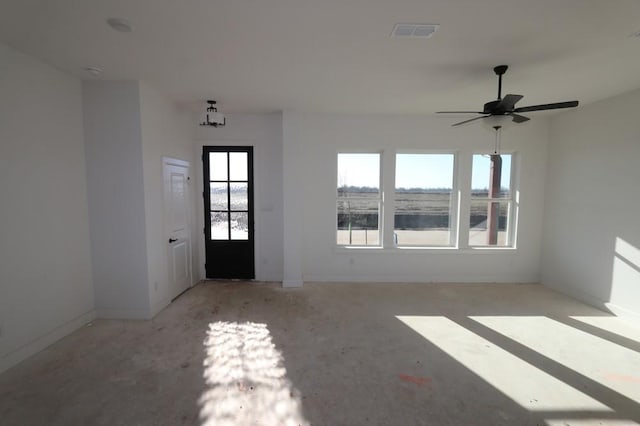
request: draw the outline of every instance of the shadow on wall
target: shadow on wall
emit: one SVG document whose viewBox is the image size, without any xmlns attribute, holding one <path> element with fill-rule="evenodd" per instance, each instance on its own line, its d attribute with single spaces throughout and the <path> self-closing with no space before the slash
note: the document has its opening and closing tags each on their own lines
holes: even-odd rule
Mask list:
<svg viewBox="0 0 640 426">
<path fill-rule="evenodd" d="M 610 302 L 624 309 L 628 309 L 634 312 L 640 312 L 640 249 L 627 241 L 617 236 L 615 240 L 609 299 Z"/>
</svg>

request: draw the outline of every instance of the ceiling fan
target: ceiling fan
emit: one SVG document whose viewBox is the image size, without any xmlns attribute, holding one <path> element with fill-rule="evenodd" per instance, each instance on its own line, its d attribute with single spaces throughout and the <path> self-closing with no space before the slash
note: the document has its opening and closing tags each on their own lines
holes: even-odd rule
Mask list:
<svg viewBox="0 0 640 426">
<path fill-rule="evenodd" d="M 579 101 L 572 101 L 535 105 L 515 108 L 515 104 L 524 96 L 513 94 L 508 94 L 502 99 L 502 77 L 508 69 L 508 65 L 500 65 L 493 68 L 498 78 L 498 96 L 496 100 L 485 103 L 482 111 L 440 111 L 436 113 L 474 114 L 482 114 L 482 116 L 473 118 L 453 124 L 453 126 L 457 126 L 478 120 L 493 117 L 498 117 L 504 119 L 511 117 L 514 123 L 523 123 L 531 119 L 518 113 L 526 112 L 557 109 L 570 108 L 578 106 Z"/>
</svg>

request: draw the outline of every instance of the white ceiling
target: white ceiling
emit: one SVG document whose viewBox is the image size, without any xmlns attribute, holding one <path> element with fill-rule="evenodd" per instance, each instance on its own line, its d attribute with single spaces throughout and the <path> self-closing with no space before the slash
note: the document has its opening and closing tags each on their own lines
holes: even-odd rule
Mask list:
<svg viewBox="0 0 640 426">
<path fill-rule="evenodd" d="M 423 114 L 445 109 L 477 109 L 497 95 L 493 65 L 509 64 L 502 91 L 526 96 L 517 106 L 577 99 L 584 104 L 640 87 L 640 39 L 629 36 L 640 29 L 640 0 L 109 0 L 0 0 L 0 41 L 84 79 L 94 78 L 81 69 L 91 65 L 103 69 L 100 79 L 143 79 L 172 97 L 175 101 L 188 105 L 210 98 L 218 100 L 223 112 L 266 112 L 287 109 L 348 113 Z M 402 39 L 389 37 L 395 23 L 440 23 L 440 30 L 431 39 Z M 104 23 L 108 17 L 127 18 L 136 28 L 133 33 L 117 33 Z"/>
</svg>

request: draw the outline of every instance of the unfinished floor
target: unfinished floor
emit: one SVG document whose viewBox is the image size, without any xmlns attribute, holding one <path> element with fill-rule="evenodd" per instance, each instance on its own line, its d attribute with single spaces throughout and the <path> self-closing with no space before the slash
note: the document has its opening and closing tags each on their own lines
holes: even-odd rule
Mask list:
<svg viewBox="0 0 640 426">
<path fill-rule="evenodd" d="M 80 329 L 44 351 L 0 375 L 0 424 L 5 425 L 365 425 L 624 425 L 640 423 L 640 328 L 537 285 L 491 284 L 305 284 L 304 289 L 283 289 L 277 284 L 234 282 L 207 282 L 194 287 L 151 321 L 98 320 Z"/>
</svg>

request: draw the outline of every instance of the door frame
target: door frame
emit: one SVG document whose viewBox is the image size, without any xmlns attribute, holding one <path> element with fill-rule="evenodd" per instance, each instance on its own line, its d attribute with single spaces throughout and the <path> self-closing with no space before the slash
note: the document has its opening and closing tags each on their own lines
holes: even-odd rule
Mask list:
<svg viewBox="0 0 640 426">
<path fill-rule="evenodd" d="M 260 195 L 260 162 L 261 154 L 260 145 L 251 140 L 229 140 L 221 139 L 219 140 L 205 140 L 197 141 L 196 147 L 198 160 L 195 164 L 195 170 L 198 194 L 196 192 L 197 205 L 196 224 L 195 228 L 198 242 L 198 261 L 197 269 L 199 280 L 207 280 L 205 266 L 206 259 L 205 242 L 205 224 L 204 213 L 205 209 L 204 198 L 204 170 L 203 148 L 207 146 L 218 147 L 228 146 L 231 147 L 253 147 L 253 153 L 254 223 L 254 257 L 255 281 L 262 281 L 262 265 L 260 261 L 260 229 L 259 225 L 261 200 Z"/>
</svg>

